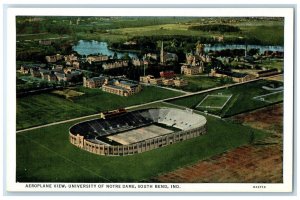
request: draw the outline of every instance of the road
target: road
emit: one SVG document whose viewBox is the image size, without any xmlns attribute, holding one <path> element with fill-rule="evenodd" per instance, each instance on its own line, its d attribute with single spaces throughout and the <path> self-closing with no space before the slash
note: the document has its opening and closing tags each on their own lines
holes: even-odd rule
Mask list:
<svg viewBox="0 0 300 200">
<path fill-rule="evenodd" d="M 220 89 L 231 87 L 233 86 L 245 84 L 250 82 L 254 82 L 259 80 L 261 79 L 255 79 L 253 80 L 252 80 L 240 83 L 235 83 L 222 86 L 205 90 L 197 92 L 184 94 L 179 96 L 169 98 L 153 101 L 147 103 L 131 106 L 124 108 L 127 109 L 127 110 L 143 106 L 146 106 L 151 104 L 164 102 L 167 101 L 181 98 L 191 96 L 208 92 L 213 91 Z M 20 133 L 28 131 L 51 126 L 61 124 L 78 120 L 81 120 L 93 117 L 99 117 L 99 113 L 95 114 L 80 117 L 66 120 L 61 121 L 33 127 L 20 130 L 16 131 L 16 133 Z"/>
<path fill-rule="evenodd" d="M 62 37 L 58 37 L 52 38 L 54 37 L 50 38 L 44 38 L 29 40 L 23 40 L 27 42 L 33 41 L 46 40 L 52 40 L 65 39 L 70 37 L 68 36 L 60 36 Z M 18 42 L 20 42 L 20 40 L 15 41 Z"/>
<path fill-rule="evenodd" d="M 160 88 L 169 90 L 182 93 L 187 94 L 192 94 L 192 92 L 189 92 L 173 88 L 156 85 L 153 85 L 145 83 L 139 83 L 142 85 L 148 86 L 152 86 Z"/>
</svg>

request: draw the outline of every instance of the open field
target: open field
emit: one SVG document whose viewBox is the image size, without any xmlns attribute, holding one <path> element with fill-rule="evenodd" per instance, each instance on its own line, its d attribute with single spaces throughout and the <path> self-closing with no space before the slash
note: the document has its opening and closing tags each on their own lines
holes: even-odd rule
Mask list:
<svg viewBox="0 0 300 200">
<path fill-rule="evenodd" d="M 180 95 L 181 93 L 149 86 L 143 88 L 143 91 L 135 95 L 128 97 L 124 97 L 104 92 L 99 89 L 90 89 L 81 87 L 72 90 L 85 94 L 81 96 L 76 96 L 67 99 L 63 96 L 59 96 L 55 94 L 46 94 L 46 93 L 28 96 L 17 98 L 17 129 L 22 129 L 34 126 L 73 118 L 96 113 L 103 111 L 140 104 L 157 100 Z"/>
<path fill-rule="evenodd" d="M 51 93 L 56 94 L 63 97 L 67 99 L 71 99 L 71 98 L 84 95 L 84 93 L 82 92 L 78 92 L 74 90 L 70 89 L 65 89 L 63 90 L 56 90 L 51 92 Z"/>
<path fill-rule="evenodd" d="M 280 75 L 269 77 L 267 77 L 266 80 L 276 81 L 283 82 L 284 78 L 283 74 L 278 74 Z"/>
<path fill-rule="evenodd" d="M 275 68 L 279 70 L 279 71 L 283 71 L 284 67 L 284 64 L 283 59 L 272 59 L 268 60 L 264 60 L 260 63 L 256 63 L 260 66 L 266 69 L 270 69 Z"/>
<path fill-rule="evenodd" d="M 172 171 L 182 166 L 202 160 L 248 143 L 252 132 L 258 140 L 268 135 L 267 133 L 237 124 L 233 124 L 226 121 L 210 117 L 207 117 L 208 123 L 208 131 L 206 135 L 140 154 L 122 157 L 108 157 L 95 155 L 69 144 L 68 128 L 77 121 L 24 132 L 17 134 L 17 181 L 22 182 L 141 182 L 162 173 Z"/>
<path fill-rule="evenodd" d="M 241 114 L 233 117 L 232 120 L 247 126 L 266 131 L 271 133 L 271 135 L 255 142 L 252 144 L 246 145 L 219 155 L 210 158 L 178 169 L 172 172 L 162 174 L 149 180 L 151 182 L 177 182 L 188 183 L 193 182 L 204 183 L 208 182 L 221 183 L 283 183 L 283 176 L 282 172 L 283 168 L 282 157 L 283 148 L 282 143 L 283 119 L 283 104 L 277 104 L 248 113 Z"/>
<path fill-rule="evenodd" d="M 185 91 L 191 92 L 195 92 L 207 89 L 224 85 L 225 84 L 221 83 L 221 79 L 220 78 L 204 76 L 186 76 L 184 75 L 180 77 L 188 81 L 188 85 L 180 88 L 181 89 Z"/>
<path fill-rule="evenodd" d="M 208 95 L 195 107 L 202 108 L 215 108 L 222 109 L 230 99 L 233 96 L 231 95 L 225 95 L 220 94 L 216 95 Z"/>
<path fill-rule="evenodd" d="M 274 103 L 282 100 L 283 98 L 283 91 L 276 91 L 278 92 L 274 92 L 267 94 L 254 97 L 252 98 L 256 100 L 265 102 L 270 103 Z"/>
<path fill-rule="evenodd" d="M 198 183 L 283 183 L 282 172 L 282 151 L 274 146 L 243 146 L 223 154 L 215 156 L 204 161 L 201 161 L 195 164 L 181 168 L 169 173 L 163 174 L 152 179 L 151 182 Z"/>
<path fill-rule="evenodd" d="M 250 19 L 230 23 L 231 26 L 239 27 L 241 31 L 235 32 L 227 32 L 223 33 L 194 30 L 190 30 L 189 27 L 207 24 L 229 24 L 228 22 L 222 22 L 222 18 L 209 18 L 171 17 L 122 17 L 107 19 L 101 19 L 91 18 L 87 19 L 81 18 L 81 21 L 75 25 L 77 18 L 70 19 L 56 18 L 52 17 L 38 22 L 25 22 L 26 20 L 17 18 L 17 26 L 18 40 L 31 40 L 38 39 L 55 38 L 61 35 L 66 36 L 73 39 L 98 40 L 113 42 L 119 42 L 127 40 L 135 36 L 169 35 L 169 36 L 176 35 L 210 38 L 214 35 L 224 35 L 225 40 L 228 39 L 235 39 L 239 37 L 250 38 L 254 41 L 263 45 L 283 45 L 283 20 L 273 20 L 269 19 L 261 20 Z M 36 32 L 38 26 L 39 34 L 32 34 Z M 69 22 L 73 20 L 73 24 L 71 26 Z M 62 27 L 59 29 L 56 27 Z"/>
<path fill-rule="evenodd" d="M 200 94 L 169 101 L 170 103 L 197 109 L 201 111 L 205 111 L 206 110 L 211 113 L 219 115 L 222 117 L 226 117 L 234 115 L 256 109 L 264 107 L 271 104 L 270 102 L 262 101 L 258 101 L 252 98 L 258 96 L 272 93 L 272 91 L 263 90 L 262 86 L 270 85 L 271 81 L 261 80 L 253 82 L 244 84 L 226 88 L 228 89 L 222 89 L 211 92 Z M 195 107 L 208 95 L 216 95 L 221 92 L 224 95 L 233 95 L 230 99 L 226 104 L 223 109 L 212 109 Z M 283 101 L 283 98 L 278 98 L 271 102 L 275 103 Z"/>
</svg>

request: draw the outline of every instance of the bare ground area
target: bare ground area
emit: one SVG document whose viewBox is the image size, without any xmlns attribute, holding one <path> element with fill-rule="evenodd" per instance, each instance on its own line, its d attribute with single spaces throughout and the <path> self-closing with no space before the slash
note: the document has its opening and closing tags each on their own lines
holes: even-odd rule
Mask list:
<svg viewBox="0 0 300 200">
<path fill-rule="evenodd" d="M 266 80 L 270 80 L 279 81 L 283 82 L 283 74 L 279 74 L 281 75 L 273 76 L 266 78 Z"/>
<path fill-rule="evenodd" d="M 282 145 L 283 111 L 283 104 L 277 104 L 258 110 L 232 117 L 232 120 L 237 121 L 241 123 L 258 129 L 262 129 L 270 133 L 270 136 L 262 140 L 257 141 L 253 144 L 240 147 L 235 149 L 213 157 L 204 161 L 200 161 L 192 165 L 183 167 L 171 172 L 154 177 L 151 181 L 156 182 L 190 183 L 279 183 L 283 182 L 282 171 Z"/>
</svg>

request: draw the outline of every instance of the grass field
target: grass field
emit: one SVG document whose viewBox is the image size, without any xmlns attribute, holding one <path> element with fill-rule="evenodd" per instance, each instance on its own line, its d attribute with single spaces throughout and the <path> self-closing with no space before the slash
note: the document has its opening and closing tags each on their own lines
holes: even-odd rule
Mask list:
<svg viewBox="0 0 300 200">
<path fill-rule="evenodd" d="M 171 35 L 198 36 L 209 38 L 213 35 L 217 35 L 221 34 L 224 35 L 225 39 L 242 37 L 247 38 L 254 38 L 264 45 L 283 45 L 283 30 L 284 20 L 276 21 L 268 19 L 258 21 L 249 19 L 245 22 L 241 22 L 231 23 L 230 25 L 239 27 L 242 31 L 238 32 L 229 32 L 225 33 L 189 30 L 190 26 L 200 25 L 206 23 L 216 24 L 216 22 L 221 23 L 217 18 L 214 20 L 205 20 L 202 18 L 185 18 L 179 17 L 175 18 L 167 17 L 152 18 L 146 17 L 141 17 L 137 18 L 121 18 L 110 20 L 103 20 L 91 19 L 81 23 L 76 26 L 76 31 L 70 29 L 70 33 L 62 35 L 74 39 L 97 40 L 115 42 L 119 42 L 127 40 L 135 36 Z M 22 29 L 24 30 L 19 29 L 24 35 L 18 35 L 17 40 L 29 40 L 38 39 L 55 38 L 59 36 L 58 33 L 54 32 L 50 33 L 45 30 L 40 34 L 26 35 L 26 33 L 35 33 L 32 28 L 34 27 L 29 24 Z M 59 25 L 64 25 L 65 27 L 69 27 L 69 19 L 62 22 L 60 18 Z M 40 25 L 44 23 L 47 27 L 52 20 L 45 20 L 44 22 L 40 22 Z M 22 24 L 18 24 L 19 27 Z"/>
<path fill-rule="evenodd" d="M 73 118 L 96 113 L 103 111 L 140 104 L 157 100 L 180 95 L 182 93 L 149 86 L 150 87 L 144 87 L 142 92 L 129 97 L 124 97 L 104 92 L 99 89 L 91 89 L 80 87 L 75 90 L 85 94 L 66 99 L 64 96 L 60 96 L 56 94 L 48 94 L 46 93 L 17 98 L 17 129 L 22 129 L 34 126 Z"/>
<path fill-rule="evenodd" d="M 282 100 L 283 98 L 283 91 L 279 91 L 277 92 L 273 92 L 269 94 L 258 96 L 254 97 L 255 100 L 271 103 L 277 102 Z"/>
<path fill-rule="evenodd" d="M 188 81 L 188 85 L 180 88 L 182 89 L 182 90 L 191 92 L 195 92 L 211 88 L 221 86 L 223 85 L 220 80 L 222 79 L 216 77 L 198 76 L 186 76 L 184 75 L 180 77 Z"/>
<path fill-rule="evenodd" d="M 269 134 L 237 124 L 233 124 L 229 122 L 211 117 L 207 117 L 208 123 L 208 131 L 206 135 L 140 154 L 129 156 L 113 157 L 99 156 L 80 149 L 70 144 L 68 138 L 68 128 L 77 121 L 19 133 L 17 135 L 17 167 L 16 176 L 18 182 L 139 182 L 147 180 L 161 173 L 172 171 L 178 168 L 221 153 L 245 144 L 250 141 L 250 135 L 254 133 L 255 139 L 259 140 Z"/>
<path fill-rule="evenodd" d="M 222 109 L 229 100 L 231 97 L 231 95 L 225 95 L 227 96 L 219 95 L 208 95 L 195 107 L 200 107 L 198 108 L 205 107 L 209 107 Z"/>
<path fill-rule="evenodd" d="M 222 117 L 226 117 L 251 110 L 259 108 L 264 107 L 270 104 L 270 102 L 258 101 L 252 98 L 254 97 L 271 93 L 273 92 L 262 89 L 262 86 L 268 85 L 273 82 L 264 80 L 257 81 L 241 85 L 230 87 L 226 89 L 222 89 L 207 93 L 200 94 L 170 101 L 168 102 L 175 104 L 191 108 L 195 108 L 208 94 L 211 95 L 221 93 L 224 95 L 232 95 L 231 99 L 228 102 L 223 109 L 213 109 L 207 111 L 219 115 Z M 278 98 L 277 100 L 271 103 L 282 102 L 284 98 Z M 203 111 L 208 109 L 205 109 L 197 107 L 196 109 Z"/>
<path fill-rule="evenodd" d="M 284 68 L 284 64 L 283 59 L 272 59 L 268 60 L 264 60 L 260 63 L 256 63 L 260 66 L 264 68 L 269 69 L 275 68 L 279 70 L 280 71 L 282 71 Z"/>
</svg>

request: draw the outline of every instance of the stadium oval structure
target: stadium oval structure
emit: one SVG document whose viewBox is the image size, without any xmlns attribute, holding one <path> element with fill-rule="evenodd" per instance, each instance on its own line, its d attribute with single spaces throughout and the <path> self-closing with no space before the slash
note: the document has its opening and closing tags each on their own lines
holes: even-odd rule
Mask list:
<svg viewBox="0 0 300 200">
<path fill-rule="evenodd" d="M 204 116 L 194 113 L 190 110 L 183 110 L 171 108 L 152 108 L 126 112 L 125 112 L 105 118 L 94 119 L 78 123 L 69 128 L 69 139 L 72 144 L 87 151 L 100 155 L 117 156 L 130 155 L 144 152 L 200 136 L 206 133 L 206 125 L 207 121 Z"/>
</svg>

